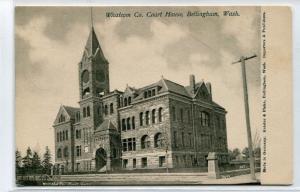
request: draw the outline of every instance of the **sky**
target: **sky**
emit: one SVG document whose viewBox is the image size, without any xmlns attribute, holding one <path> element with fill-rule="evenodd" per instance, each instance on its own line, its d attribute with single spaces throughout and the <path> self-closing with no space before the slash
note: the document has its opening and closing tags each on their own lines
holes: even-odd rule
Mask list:
<svg viewBox="0 0 300 192">
<path fill-rule="evenodd" d="M 255 58 L 246 62 L 252 136 L 260 132 L 261 124 L 260 113 L 261 109 L 260 104 L 260 7 L 93 7 L 93 21 L 95 30 L 105 56 L 109 62 L 110 72 L 110 84 L 111 90 L 117 89 L 121 91 L 125 90 L 127 84 L 137 88 L 156 82 L 162 77 L 184 85 L 189 85 L 189 74 L 194 74 L 197 81 L 211 82 L 213 100 L 224 107 L 228 112 L 226 116 L 227 124 L 228 148 L 244 148 L 247 144 L 241 69 L 239 64 L 230 64 L 242 56 L 259 55 Z M 15 17 L 15 50 L 16 84 L 16 148 L 24 154 L 28 146 L 39 152 L 43 152 L 46 145 L 53 151 L 54 147 L 54 130 L 52 126 L 61 104 L 78 107 L 79 95 L 78 68 L 89 32 L 91 23 L 89 7 L 17 7 Z M 239 17 L 221 17 L 147 18 L 106 18 L 104 13 L 113 11 L 128 13 L 170 11 L 185 13 L 189 11 L 218 11 L 221 15 L 224 10 L 236 10 L 240 13 Z"/>
</svg>

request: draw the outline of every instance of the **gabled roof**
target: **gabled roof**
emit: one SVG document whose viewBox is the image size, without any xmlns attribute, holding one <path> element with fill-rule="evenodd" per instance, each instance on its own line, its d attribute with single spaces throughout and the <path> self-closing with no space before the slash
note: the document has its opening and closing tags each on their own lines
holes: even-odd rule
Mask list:
<svg viewBox="0 0 300 192">
<path fill-rule="evenodd" d="M 184 86 L 183 86 L 172 81 L 166 79 L 162 79 L 162 80 L 164 83 L 166 87 L 167 91 L 173 92 L 184 96 L 190 97 L 189 93 L 187 91 Z"/>
<path fill-rule="evenodd" d="M 70 107 L 72 106 L 66 106 L 62 105 L 68 114 L 71 118 L 75 118 L 76 113 L 80 111 L 80 108 Z"/>
<path fill-rule="evenodd" d="M 95 131 L 102 131 L 106 130 L 115 129 L 116 131 L 116 128 L 112 123 L 110 120 L 107 119 L 105 120 L 97 127 Z"/>
<path fill-rule="evenodd" d="M 59 118 L 62 114 L 63 115 L 66 117 L 66 121 L 69 121 L 71 119 L 75 119 L 76 112 L 77 112 L 81 109 L 77 108 L 68 106 L 61 105 L 58 112 L 56 117 L 54 123 L 55 124 L 59 123 Z"/>
</svg>

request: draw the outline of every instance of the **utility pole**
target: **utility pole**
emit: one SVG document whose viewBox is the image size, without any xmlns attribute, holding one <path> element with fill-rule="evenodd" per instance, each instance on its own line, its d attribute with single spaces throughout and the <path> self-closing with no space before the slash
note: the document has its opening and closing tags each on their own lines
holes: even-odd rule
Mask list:
<svg viewBox="0 0 300 192">
<path fill-rule="evenodd" d="M 249 153 L 250 167 L 251 179 L 256 180 L 255 173 L 254 159 L 253 152 L 252 140 L 250 122 L 249 110 L 248 95 L 247 83 L 246 70 L 245 61 L 256 57 L 256 55 L 252 55 L 254 56 L 247 57 L 243 57 L 243 56 L 237 61 L 232 63 L 232 64 L 241 63 L 242 76 L 243 82 L 244 101 L 245 107 L 245 113 L 246 119 L 247 133 L 248 145 Z"/>
</svg>

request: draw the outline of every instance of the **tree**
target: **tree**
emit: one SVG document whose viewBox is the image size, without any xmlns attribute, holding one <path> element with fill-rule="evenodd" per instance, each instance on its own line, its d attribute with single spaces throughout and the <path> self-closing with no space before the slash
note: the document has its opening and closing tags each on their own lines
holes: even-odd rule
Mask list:
<svg viewBox="0 0 300 192">
<path fill-rule="evenodd" d="M 257 146 L 254 150 L 254 157 L 260 159 L 261 155 L 261 150 L 260 145 L 258 148 Z"/>
<path fill-rule="evenodd" d="M 32 167 L 32 152 L 30 147 L 28 147 L 26 151 L 26 155 L 23 159 L 23 161 L 22 161 L 24 169 L 25 169 L 26 173 L 29 173 L 31 171 Z"/>
<path fill-rule="evenodd" d="M 16 149 L 15 156 L 15 168 L 16 174 L 20 173 L 22 168 L 22 159 L 21 152 L 17 150 Z"/>
<path fill-rule="evenodd" d="M 47 145 L 45 151 L 45 152 L 43 156 L 42 167 L 43 169 L 43 173 L 49 174 L 51 170 L 52 165 L 51 160 L 51 154 L 49 149 Z"/>
<path fill-rule="evenodd" d="M 246 158 L 247 159 L 250 157 L 249 152 L 249 151 L 248 147 L 245 147 L 242 152 L 242 153 Z"/>
<path fill-rule="evenodd" d="M 232 154 L 233 159 L 237 159 L 237 158 L 241 153 L 239 149 L 238 148 L 234 148 L 236 149 L 233 149 Z"/>
<path fill-rule="evenodd" d="M 34 151 L 32 159 L 32 170 L 36 173 L 38 173 L 40 171 L 41 167 L 41 160 L 37 152 Z"/>
</svg>

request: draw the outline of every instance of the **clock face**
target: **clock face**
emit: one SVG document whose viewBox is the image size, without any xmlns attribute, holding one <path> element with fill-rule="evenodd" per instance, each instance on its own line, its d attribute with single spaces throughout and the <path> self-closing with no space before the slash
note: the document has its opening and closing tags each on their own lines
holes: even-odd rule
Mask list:
<svg viewBox="0 0 300 192">
<path fill-rule="evenodd" d="M 96 73 L 96 79 L 97 81 L 101 81 L 101 82 L 105 80 L 105 75 L 103 71 L 101 70 L 97 70 Z"/>
<path fill-rule="evenodd" d="M 82 74 L 82 79 L 84 83 L 87 83 L 89 80 L 89 74 L 88 70 L 84 70 L 84 72 Z"/>
</svg>

